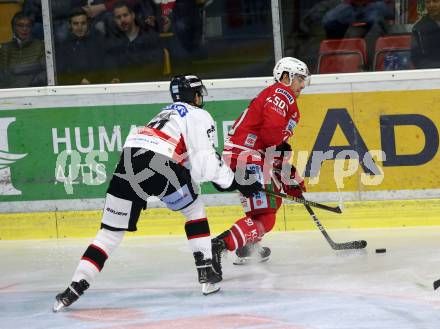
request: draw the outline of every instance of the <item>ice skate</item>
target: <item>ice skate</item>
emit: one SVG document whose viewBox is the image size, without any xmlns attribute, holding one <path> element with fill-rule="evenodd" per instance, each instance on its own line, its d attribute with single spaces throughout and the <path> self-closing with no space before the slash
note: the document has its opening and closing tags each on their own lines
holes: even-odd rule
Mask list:
<svg viewBox="0 0 440 329">
<path fill-rule="evenodd" d="M 236 254 L 237 258 L 233 262 L 234 265 L 244 265 L 252 263 L 260 263 L 268 261 L 271 253 L 271 250 L 267 247 L 263 247 L 258 243 L 253 244 L 249 244 L 242 247 L 236 250 Z"/>
<path fill-rule="evenodd" d="M 68 306 L 69 306 L 77 300 L 83 294 L 85 290 L 89 288 L 89 283 L 84 279 L 77 282 L 72 282 L 70 286 L 63 292 L 56 296 L 56 300 L 53 307 L 53 311 L 56 312 Z"/>
<path fill-rule="evenodd" d="M 220 277 L 222 281 L 222 267 L 221 262 L 222 254 L 226 252 L 227 250 L 225 241 L 223 240 L 224 234 L 223 234 L 211 240 L 212 246 L 212 265 L 215 272 L 220 276 Z"/>
<path fill-rule="evenodd" d="M 215 285 L 222 280 L 221 276 L 216 273 L 213 268 L 211 259 L 204 259 L 202 251 L 193 253 L 198 274 L 198 279 L 202 286 L 202 291 L 203 295 L 208 295 L 219 291 L 220 287 Z"/>
</svg>

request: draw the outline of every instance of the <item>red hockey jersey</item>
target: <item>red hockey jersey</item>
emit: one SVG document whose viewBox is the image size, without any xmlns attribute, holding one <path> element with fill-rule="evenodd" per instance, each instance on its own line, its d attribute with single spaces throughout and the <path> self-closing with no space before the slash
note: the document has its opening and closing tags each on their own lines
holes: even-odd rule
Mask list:
<svg viewBox="0 0 440 329">
<path fill-rule="evenodd" d="M 294 129 L 299 122 L 300 116 L 295 97 L 291 89 L 281 83 L 276 83 L 261 91 L 259 95 L 251 101 L 248 108 L 243 112 L 230 129 L 224 148 L 224 155 L 227 156 L 237 157 L 243 150 L 256 154 L 257 150 L 262 156 L 268 147 L 276 146 L 289 139 L 292 135 Z"/>
</svg>

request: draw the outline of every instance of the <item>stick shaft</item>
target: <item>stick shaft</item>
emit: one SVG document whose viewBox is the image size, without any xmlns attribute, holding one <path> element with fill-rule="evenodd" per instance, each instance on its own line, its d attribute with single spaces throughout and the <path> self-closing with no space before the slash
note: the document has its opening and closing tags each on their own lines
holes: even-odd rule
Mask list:
<svg viewBox="0 0 440 329">
<path fill-rule="evenodd" d="M 319 220 L 309 205 L 304 204 L 305 207 L 311 216 L 314 222 L 329 244 L 334 249 L 335 242 L 332 240 Z"/>
<path fill-rule="evenodd" d="M 264 190 L 265 193 L 272 196 L 280 197 L 286 199 L 309 206 L 314 207 L 333 212 L 338 213 L 342 213 L 342 211 L 339 206 L 333 207 L 327 205 L 312 201 L 297 197 L 287 195 L 287 194 L 277 192 L 273 191 Z"/>
<path fill-rule="evenodd" d="M 312 218 L 314 222 L 329 244 L 333 250 L 363 249 L 367 246 L 367 242 L 364 240 L 360 240 L 341 243 L 337 243 L 333 241 L 325 229 L 312 209 L 311 206 L 322 209 L 338 213 L 343 213 L 339 206 L 335 207 L 331 207 L 326 205 L 311 201 L 301 198 L 293 197 L 286 194 L 276 192 L 272 191 L 264 191 L 269 195 L 280 197 L 292 200 L 298 203 L 302 203 Z M 301 185 L 297 183 L 298 187 L 302 190 Z"/>
<path fill-rule="evenodd" d="M 352 241 L 348 242 L 341 243 L 337 243 L 333 241 L 321 223 L 318 218 L 309 205 L 304 204 L 305 207 L 311 216 L 314 222 L 327 241 L 331 247 L 331 248 L 335 250 L 358 249 L 362 249 L 366 247 L 367 243 L 365 240 Z"/>
</svg>

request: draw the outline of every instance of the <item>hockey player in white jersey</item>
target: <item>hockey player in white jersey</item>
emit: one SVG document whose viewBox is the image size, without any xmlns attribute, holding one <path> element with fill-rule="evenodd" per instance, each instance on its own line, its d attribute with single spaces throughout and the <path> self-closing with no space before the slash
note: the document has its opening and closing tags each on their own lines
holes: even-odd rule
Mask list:
<svg viewBox="0 0 440 329">
<path fill-rule="evenodd" d="M 164 108 L 145 126 L 132 131 L 126 139 L 120 159 L 107 191 L 100 230 L 94 240 L 85 251 L 74 273 L 70 286 L 57 296 L 53 308 L 55 312 L 70 305 L 80 297 L 103 267 L 107 259 L 123 239 L 125 231 L 137 231 L 136 226 L 141 210 L 146 208 L 146 201 L 149 196 L 156 196 L 164 202 L 169 209 L 181 212 L 186 219 L 185 230 L 195 261 L 199 281 L 202 285 L 202 292 L 205 296 L 221 289 L 216 285 L 222 278 L 212 267 L 212 257 L 210 231 L 204 206 L 199 196 L 199 183 L 211 181 L 227 191 L 238 190 L 244 195 L 251 196 L 263 187 L 257 182 L 238 181 L 231 170 L 216 152 L 214 146 L 215 125 L 212 116 L 203 109 L 203 96 L 207 95 L 206 89 L 199 77 L 192 75 L 180 75 L 173 78 L 170 85 L 170 90 L 174 103 Z"/>
</svg>

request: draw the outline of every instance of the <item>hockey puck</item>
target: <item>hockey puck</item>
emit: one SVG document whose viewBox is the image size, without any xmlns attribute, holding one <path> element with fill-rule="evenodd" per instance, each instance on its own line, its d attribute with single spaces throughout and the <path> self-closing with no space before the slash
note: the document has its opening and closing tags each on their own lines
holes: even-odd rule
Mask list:
<svg viewBox="0 0 440 329">
<path fill-rule="evenodd" d="M 440 279 L 435 281 L 434 280 L 433 287 L 435 291 L 438 287 L 439 289 L 440 283 Z"/>
<path fill-rule="evenodd" d="M 384 248 L 379 248 L 374 251 L 377 253 L 386 253 L 386 249 Z"/>
</svg>

